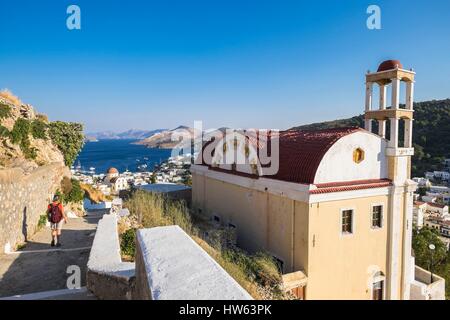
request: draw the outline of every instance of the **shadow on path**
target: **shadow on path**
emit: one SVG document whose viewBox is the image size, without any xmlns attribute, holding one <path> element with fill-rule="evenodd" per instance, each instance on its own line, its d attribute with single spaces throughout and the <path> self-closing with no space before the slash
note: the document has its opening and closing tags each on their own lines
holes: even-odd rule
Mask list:
<svg viewBox="0 0 450 320">
<path fill-rule="evenodd" d="M 98 221 L 103 214 L 99 212 L 94 215 L 75 219 L 69 219 L 69 223 L 63 227 L 61 239 L 63 246 L 59 248 L 50 247 L 51 235 L 50 228 L 44 228 L 37 233 L 27 242 L 25 247 L 15 253 L 0 255 L 0 297 L 4 297 L 50 290 L 63 289 L 67 288 L 67 278 L 72 275 L 67 273 L 67 267 L 75 265 L 80 267 L 81 286 L 85 286 L 86 282 L 86 267 L 96 228 Z"/>
</svg>

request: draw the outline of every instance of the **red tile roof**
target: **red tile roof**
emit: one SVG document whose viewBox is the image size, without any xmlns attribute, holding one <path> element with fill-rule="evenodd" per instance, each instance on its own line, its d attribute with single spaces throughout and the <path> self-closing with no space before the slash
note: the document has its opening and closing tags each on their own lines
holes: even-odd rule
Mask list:
<svg viewBox="0 0 450 320">
<path fill-rule="evenodd" d="M 398 60 L 385 60 L 387 61 L 383 61 L 379 66 L 377 72 L 385 71 L 395 69 L 397 68 L 402 69 L 403 67 L 400 61 Z"/>
<path fill-rule="evenodd" d="M 265 176 L 267 178 L 303 184 L 313 184 L 317 169 L 322 159 L 331 146 L 341 138 L 352 133 L 364 130 L 357 127 L 347 127 L 343 128 L 337 128 L 321 130 L 293 130 L 281 131 L 279 134 L 279 151 L 280 155 L 279 166 L 279 170 L 275 175 Z M 254 138 L 250 138 L 249 142 L 259 150 L 267 144 L 256 143 Z M 217 170 L 226 172 L 232 174 L 243 175 L 236 171 L 219 169 L 219 168 L 209 166 L 211 170 Z M 259 176 L 253 175 L 254 179 Z M 210 143 L 209 141 L 204 147 Z M 270 144 L 268 144 L 270 152 Z"/>
<path fill-rule="evenodd" d="M 316 185 L 317 189 L 310 190 L 310 194 L 319 194 L 335 192 L 349 191 L 365 189 L 378 188 L 389 186 L 391 185 L 391 181 L 388 179 L 372 179 L 368 180 L 364 180 L 344 182 L 329 183 L 319 184 Z"/>
<path fill-rule="evenodd" d="M 440 208 L 445 208 L 446 206 L 447 205 L 443 205 L 431 202 L 427 202 L 427 204 L 433 207 Z"/>
<path fill-rule="evenodd" d="M 110 167 L 107 171 L 108 175 L 109 174 L 119 173 L 117 169 L 113 167 Z"/>
</svg>

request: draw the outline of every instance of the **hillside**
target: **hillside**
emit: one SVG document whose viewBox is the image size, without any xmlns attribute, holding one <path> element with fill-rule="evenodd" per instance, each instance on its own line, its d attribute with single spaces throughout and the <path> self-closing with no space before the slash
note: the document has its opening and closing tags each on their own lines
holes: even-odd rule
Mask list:
<svg viewBox="0 0 450 320">
<path fill-rule="evenodd" d="M 445 100 L 434 100 L 414 103 L 414 115 L 413 142 L 415 149 L 415 154 L 412 160 L 412 175 L 415 176 L 423 175 L 425 171 L 430 171 L 442 169 L 442 163 L 445 158 L 450 158 L 450 99 Z M 313 130 L 337 127 L 356 126 L 364 127 L 362 114 L 351 118 L 316 123 L 295 127 L 292 129 L 305 130 Z"/>
<path fill-rule="evenodd" d="M 30 172 L 36 168 L 44 165 L 57 162 L 67 166 L 71 165 L 83 144 L 82 125 L 77 123 L 69 123 L 58 121 L 50 122 L 46 115 L 37 113 L 31 105 L 23 103 L 9 91 L 4 90 L 0 92 L 0 169 L 17 167 L 22 169 L 26 172 Z"/>
<path fill-rule="evenodd" d="M 194 129 L 186 126 L 180 126 L 171 130 L 167 130 L 153 134 L 153 135 L 140 141 L 136 142 L 136 144 L 144 145 L 150 148 L 172 149 L 177 146 L 179 147 L 179 141 L 182 137 L 185 139 L 191 139 L 194 134 Z"/>
<path fill-rule="evenodd" d="M 134 139 L 139 140 L 144 139 L 150 137 L 155 134 L 166 130 L 168 129 L 145 130 L 140 130 L 132 129 L 124 132 L 119 132 L 119 133 L 111 131 L 95 132 L 86 134 L 87 140 L 91 140 L 91 141 L 95 139 L 99 140 L 112 139 L 118 140 L 119 139 Z"/>
</svg>

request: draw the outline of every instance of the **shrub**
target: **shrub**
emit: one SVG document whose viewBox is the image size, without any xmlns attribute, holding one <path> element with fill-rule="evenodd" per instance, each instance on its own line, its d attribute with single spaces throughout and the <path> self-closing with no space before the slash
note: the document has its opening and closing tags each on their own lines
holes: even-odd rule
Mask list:
<svg viewBox="0 0 450 320">
<path fill-rule="evenodd" d="M 136 247 L 135 244 L 136 230 L 134 229 L 129 229 L 121 235 L 121 239 L 120 243 L 121 249 L 122 254 L 132 257 L 136 256 L 135 255 L 135 251 Z"/>
<path fill-rule="evenodd" d="M 5 127 L 1 125 L 0 126 L 0 137 L 1 137 L 5 138 L 10 136 L 10 134 L 9 130 Z"/>
<path fill-rule="evenodd" d="M 124 204 L 137 219 L 139 224 L 146 228 L 157 227 L 155 226 L 178 225 L 189 234 L 195 232 L 189 212 L 184 202 L 168 201 L 164 196 L 150 193 L 145 191 L 137 190 Z"/>
<path fill-rule="evenodd" d="M 37 229 L 41 229 L 46 226 L 46 224 L 48 220 L 47 214 L 44 214 L 40 216 L 37 227 L 39 228 Z"/>
<path fill-rule="evenodd" d="M 82 189 L 79 181 L 75 179 L 69 179 L 68 177 L 64 177 L 61 183 L 61 190 L 63 197 L 63 202 L 66 203 L 77 203 L 81 202 L 84 198 L 84 194 L 85 194 L 84 190 Z"/>
<path fill-rule="evenodd" d="M 242 268 L 250 279 L 253 279 L 262 286 L 277 287 L 281 282 L 281 274 L 273 257 L 263 252 L 259 252 L 254 255 L 249 255 L 240 249 L 234 248 L 235 249 L 223 251 L 223 258 L 238 265 Z"/>
<path fill-rule="evenodd" d="M 35 147 L 31 147 L 29 137 L 31 130 L 31 124 L 29 120 L 22 118 L 16 120 L 10 135 L 12 142 L 19 145 L 26 159 L 35 159 L 37 156 L 37 151 Z"/>
<path fill-rule="evenodd" d="M 29 136 L 31 126 L 29 121 L 25 119 L 21 118 L 20 118 L 18 119 L 17 119 L 11 132 L 12 143 L 19 144 L 25 139 L 28 139 L 28 134 Z"/>
<path fill-rule="evenodd" d="M 49 134 L 52 141 L 59 149 L 63 153 L 66 165 L 71 166 L 74 162 L 84 143 L 83 128 L 82 124 L 76 123 L 69 123 L 58 121 L 49 123 Z"/>
<path fill-rule="evenodd" d="M 416 228 L 413 229 L 412 245 L 414 252 L 416 264 L 426 269 L 429 269 L 429 264 L 431 260 L 431 251 L 429 248 L 429 244 L 434 244 L 436 248 L 434 251 L 434 264 L 438 264 L 442 262 L 446 259 L 447 255 L 446 245 L 442 241 L 439 236 L 439 232 L 432 228 L 424 227 L 419 230 Z"/>
<path fill-rule="evenodd" d="M 31 122 L 31 133 L 34 139 L 41 139 L 46 140 L 48 139 L 47 132 L 47 124 L 41 120 L 37 119 L 36 119 Z"/>
<path fill-rule="evenodd" d="M 61 181 L 61 190 L 64 195 L 69 194 L 71 192 L 72 188 L 72 180 L 68 177 L 66 176 L 65 175 Z"/>
<path fill-rule="evenodd" d="M 6 118 L 10 116 L 10 113 L 11 109 L 9 105 L 4 104 L 0 102 L 0 119 Z"/>
</svg>

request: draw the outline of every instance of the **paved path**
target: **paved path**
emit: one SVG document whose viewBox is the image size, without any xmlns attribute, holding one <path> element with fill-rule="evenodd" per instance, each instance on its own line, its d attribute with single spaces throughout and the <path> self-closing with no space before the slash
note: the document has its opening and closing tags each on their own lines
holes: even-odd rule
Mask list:
<svg viewBox="0 0 450 320">
<path fill-rule="evenodd" d="M 81 287 L 86 285 L 86 266 L 98 221 L 103 215 L 104 211 L 88 212 L 87 217 L 71 219 L 64 225 L 61 239 L 62 247 L 58 248 L 50 247 L 51 236 L 49 228 L 44 228 L 33 236 L 24 248 L 16 252 L 0 255 L 0 297 L 9 297 L 19 295 L 34 294 L 26 297 L 43 297 L 49 296 L 56 299 L 60 292 L 60 299 L 71 298 L 68 292 L 54 290 L 66 289 L 67 278 L 71 275 L 66 272 L 69 266 L 76 265 L 81 268 Z M 87 298 L 92 298 L 86 290 L 72 294 L 74 299 Z"/>
</svg>

